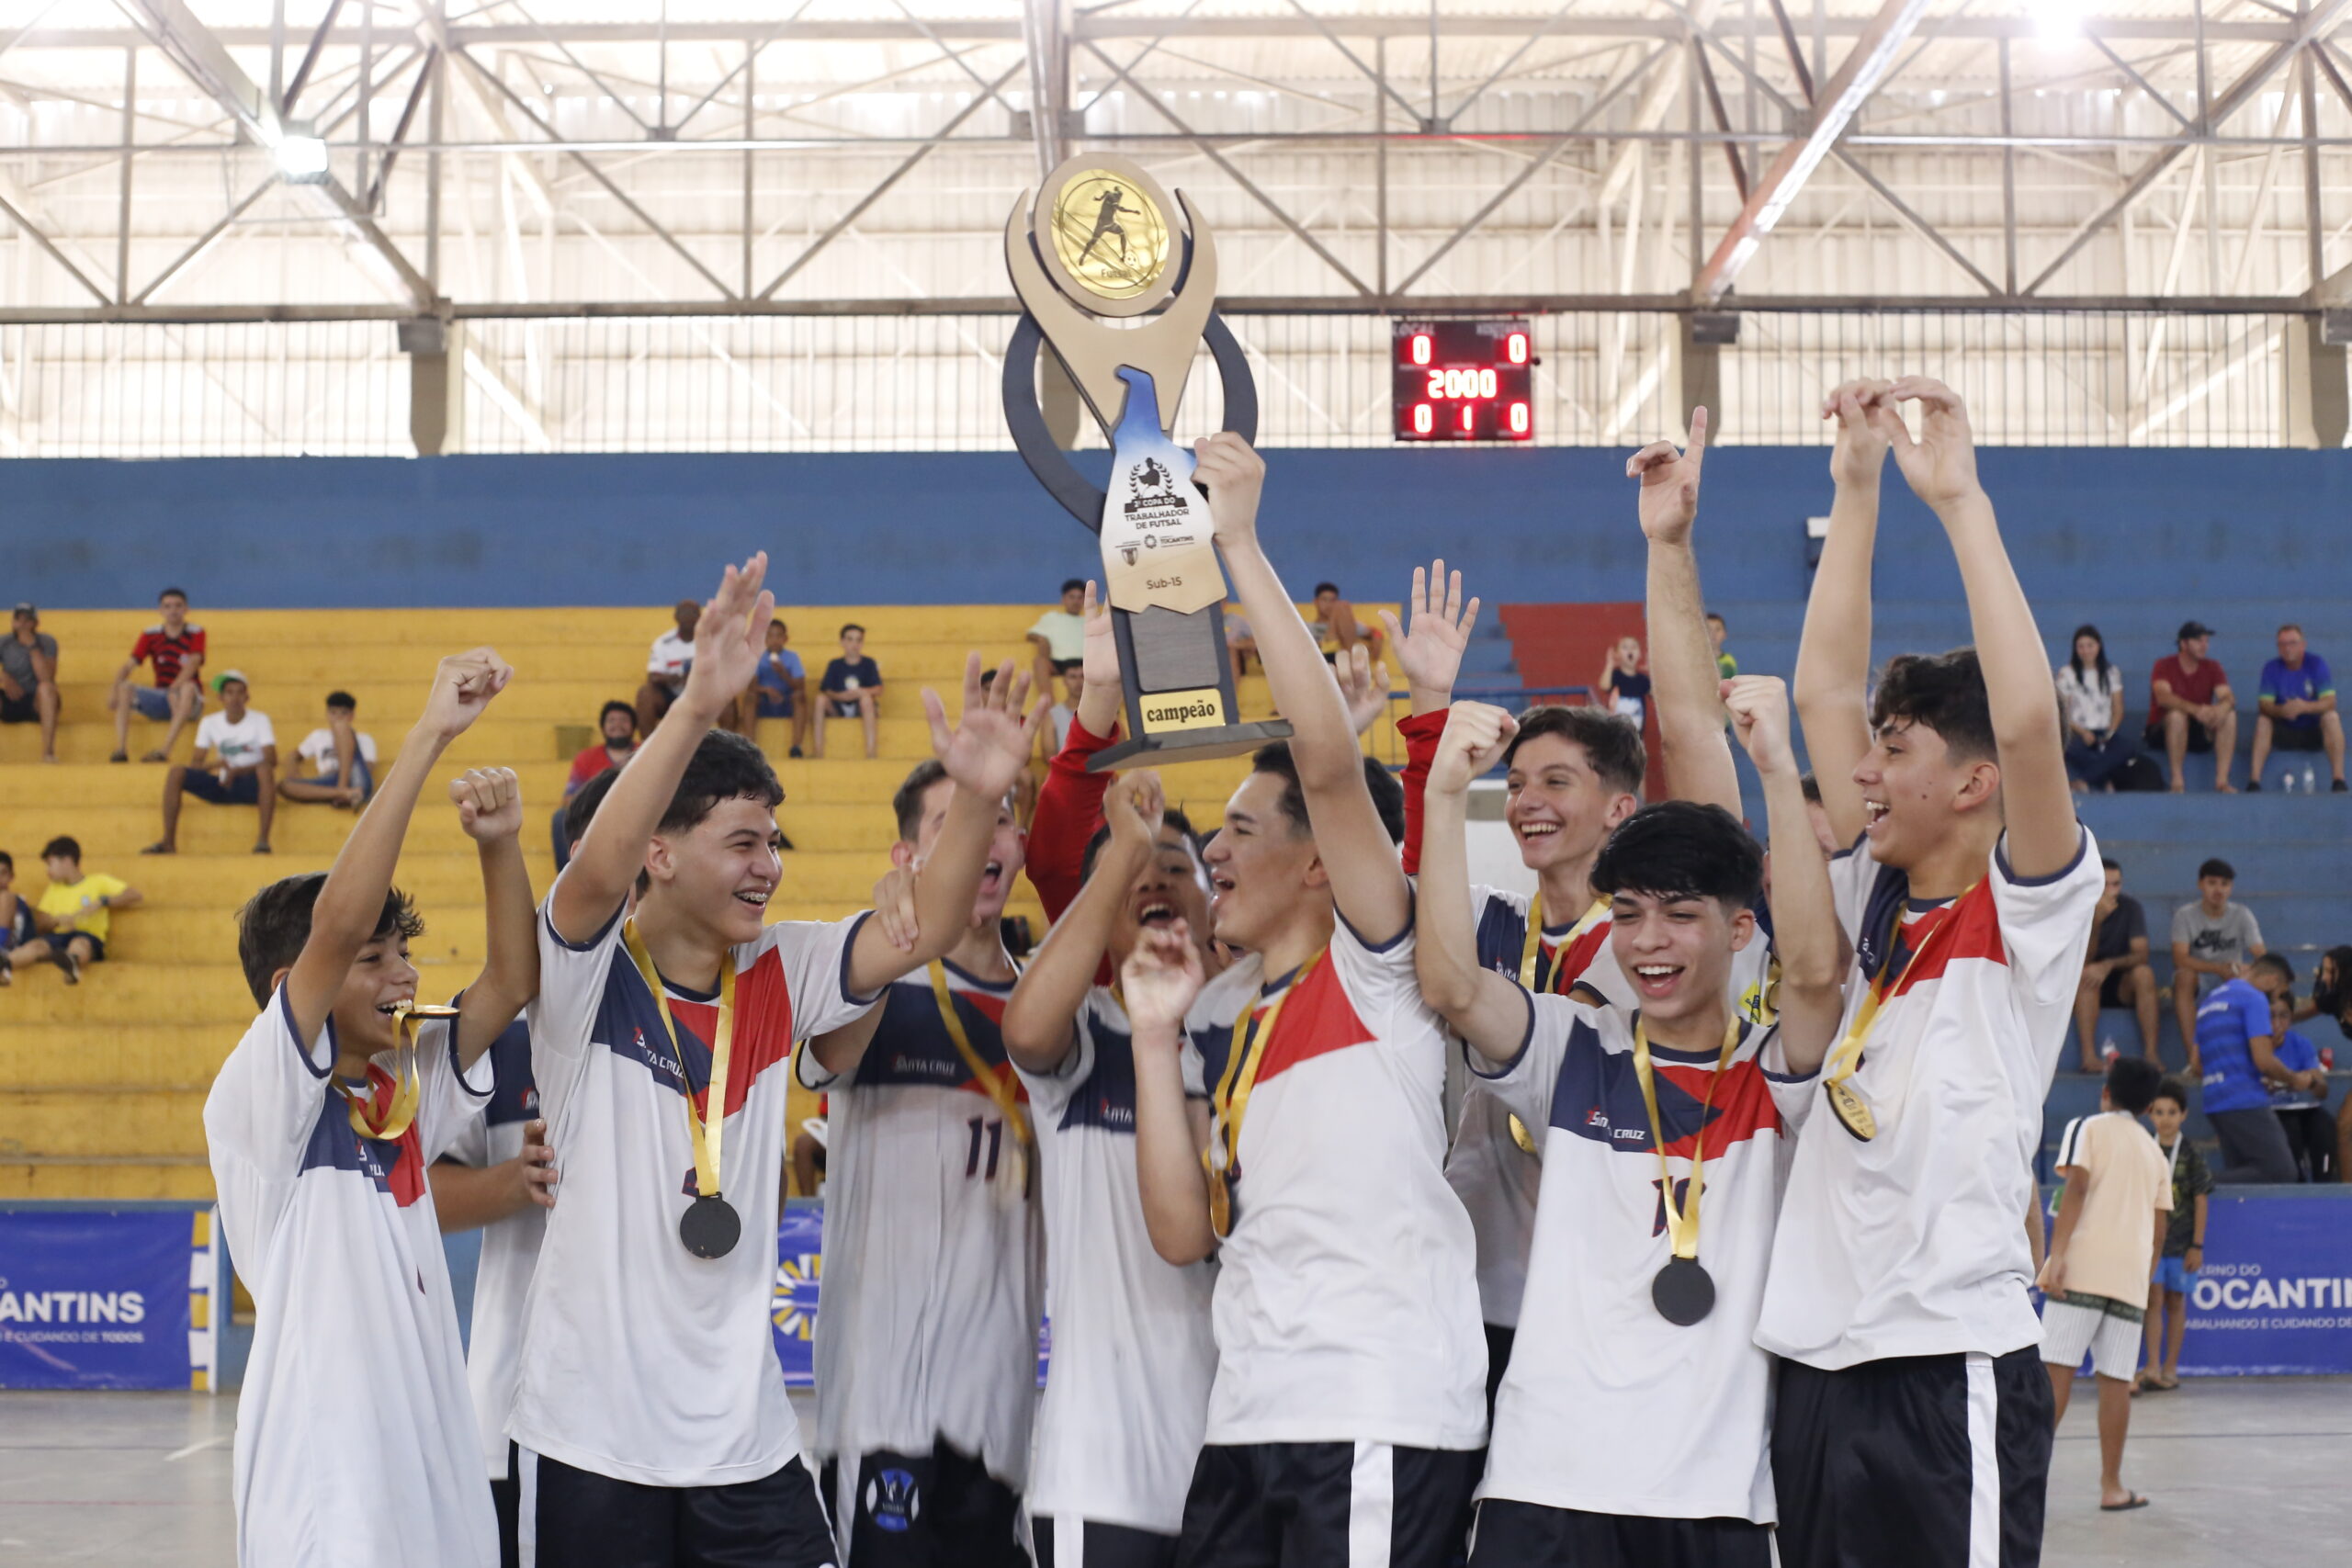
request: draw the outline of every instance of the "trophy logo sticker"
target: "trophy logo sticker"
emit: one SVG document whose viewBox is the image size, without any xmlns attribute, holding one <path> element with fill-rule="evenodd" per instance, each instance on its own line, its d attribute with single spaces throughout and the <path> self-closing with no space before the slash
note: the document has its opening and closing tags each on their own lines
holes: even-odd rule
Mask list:
<svg viewBox="0 0 2352 1568">
<path fill-rule="evenodd" d="M 1170 232 L 1166 218 L 1152 196 L 1131 180 L 1099 168 L 1080 172 L 1062 186 L 1050 215 L 1051 243 L 1064 271 L 1088 292 L 1105 299 L 1125 300 L 1149 292 L 1166 268 L 1170 253 Z"/>
</svg>

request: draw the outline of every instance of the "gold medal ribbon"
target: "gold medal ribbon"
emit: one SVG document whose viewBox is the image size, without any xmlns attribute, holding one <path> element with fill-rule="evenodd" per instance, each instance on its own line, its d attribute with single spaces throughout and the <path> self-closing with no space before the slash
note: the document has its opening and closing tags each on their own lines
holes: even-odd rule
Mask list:
<svg viewBox="0 0 2352 1568">
<path fill-rule="evenodd" d="M 1521 987 L 1531 991 L 1537 989 L 1535 979 L 1543 945 L 1543 902 L 1540 891 L 1533 897 L 1529 908 L 1519 976 Z M 1610 901 L 1597 898 L 1554 947 L 1555 955 L 1565 952 L 1611 912 Z M 1562 966 L 1556 956 L 1544 990 L 1555 993 L 1564 992 L 1567 987 L 1561 984 Z"/>
<path fill-rule="evenodd" d="M 1948 913 L 1897 971 L 1890 952 L 1888 964 L 1877 982 L 1870 987 L 1851 1026 L 1830 1057 L 1824 1088 L 1840 1122 L 1858 1137 L 1867 1141 L 1875 1136 L 1875 1116 L 1847 1083 L 1858 1070 L 1865 1041 L 1888 994 L 1956 922 L 1959 905 L 1977 886 L 1973 882 L 1947 906 Z M 1902 917 L 1899 912 L 1892 929 L 1891 941 L 1902 936 Z"/>
<path fill-rule="evenodd" d="M 1231 1233 L 1231 1175 L 1237 1168 L 1241 1126 L 1264 1056 L 1287 1000 L 1303 987 L 1328 951 L 1328 943 L 1303 965 L 1293 981 L 1260 1019 L 1256 1015 L 1262 987 L 1236 1022 L 1237 1043 L 1227 1062 L 1212 1099 L 1213 1122 L 1210 1146 L 1203 1151 L 1202 1161 L 1210 1179 L 1213 1228 L 1220 1237 Z"/>
<path fill-rule="evenodd" d="M 361 1138 L 376 1141 L 398 1141 L 413 1123 L 421 1100 L 421 1077 L 414 1038 L 420 1020 L 458 1018 L 460 1010 L 455 1007 L 402 1001 L 394 1005 L 400 1044 L 392 1078 L 393 1093 L 379 1119 L 375 1110 L 374 1085 L 358 1093 L 338 1079 L 335 1088 L 346 1101 L 349 1124 Z"/>
<path fill-rule="evenodd" d="M 685 1058 L 663 985 L 633 919 L 624 924 L 624 942 L 655 1002 L 678 1065 L 688 1124 L 698 1196 L 710 1199 L 721 1195 L 722 1156 L 727 1089 L 734 1019 L 735 966 L 731 951 L 722 956 L 716 1037 L 712 1043 L 706 1108 L 696 1108 Z"/>
<path fill-rule="evenodd" d="M 1687 1201 L 1678 1205 L 1658 1106 L 1645 1021 L 1636 1015 L 1633 1057 L 1662 1173 L 1661 1196 L 1674 1257 L 1695 1260 L 1698 1247 L 1701 1202 L 1703 1187 L 1703 1135 L 1716 1087 L 1725 1074 L 1740 1040 L 1740 1020 L 1736 1014 L 1727 1021 L 1717 1066 L 1702 1103 L 1702 1119 L 1694 1135 Z"/>
<path fill-rule="evenodd" d="M 928 967 L 931 988 L 944 1028 L 962 1060 L 1014 1134 L 1022 1190 L 1027 1191 L 1029 1149 L 1034 1145 L 1034 1133 L 1015 1087 L 995 1072 L 973 1044 L 953 1001 L 953 996 L 944 964 L 935 959 Z"/>
</svg>

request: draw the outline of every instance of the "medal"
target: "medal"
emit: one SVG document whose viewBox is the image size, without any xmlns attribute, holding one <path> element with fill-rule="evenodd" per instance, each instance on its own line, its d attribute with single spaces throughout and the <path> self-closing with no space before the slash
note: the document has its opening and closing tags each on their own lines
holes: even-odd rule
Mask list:
<svg viewBox="0 0 2352 1568">
<path fill-rule="evenodd" d="M 653 998 L 677 1064 L 694 1159 L 696 1196 L 678 1224 L 684 1249 L 696 1258 L 716 1258 L 730 1253 L 740 1238 L 741 1224 L 737 1212 L 719 1196 L 727 1092 L 734 1020 L 735 966 L 731 951 L 722 956 L 716 1037 L 712 1043 L 705 1106 L 697 1107 L 684 1050 L 662 981 L 632 919 L 624 927 L 624 942 Z"/>
<path fill-rule="evenodd" d="M 1034 1133 L 1015 1086 L 995 1071 L 972 1044 L 960 1015 L 956 1012 L 943 963 L 934 960 L 928 967 L 933 994 L 944 1028 L 968 1072 L 996 1107 L 1004 1122 L 1013 1133 L 1012 1156 L 1016 1188 L 1025 1196 L 1029 1190 L 1030 1165 L 1029 1152 L 1034 1145 Z"/>
<path fill-rule="evenodd" d="M 1686 1200 L 1678 1204 L 1659 1111 L 1645 1023 L 1637 1014 L 1634 1026 L 1634 1061 L 1661 1168 L 1660 1197 L 1673 1255 L 1653 1280 L 1653 1303 L 1663 1317 L 1679 1327 L 1694 1325 L 1712 1313 L 1716 1290 L 1707 1270 L 1696 1260 L 1701 1201 L 1704 1186 L 1703 1136 L 1716 1087 L 1727 1072 L 1741 1037 L 1741 1020 L 1735 1014 L 1727 1021 L 1716 1069 L 1710 1077 L 1698 1128 L 1694 1133 Z"/>
<path fill-rule="evenodd" d="M 1537 1145 L 1532 1134 L 1523 1122 L 1514 1113 L 1507 1113 L 1509 1132 L 1512 1141 L 1524 1155 L 1534 1156 L 1538 1153 Z"/>
<path fill-rule="evenodd" d="M 393 1005 L 399 1041 L 391 1099 L 379 1114 L 372 1089 L 357 1093 L 339 1080 L 334 1087 L 346 1102 L 348 1123 L 363 1140 L 397 1142 L 412 1126 L 421 1100 L 421 1082 L 414 1037 L 420 1020 L 453 1020 L 459 1016 L 459 1008 L 402 1001 Z"/>
<path fill-rule="evenodd" d="M 1870 987 L 1850 1028 L 1830 1059 L 1823 1088 L 1834 1118 L 1852 1137 L 1866 1143 L 1874 1139 L 1879 1130 L 1873 1111 L 1849 1082 L 1860 1068 L 1864 1042 L 1886 998 L 1900 978 L 1891 959 L 1879 981 Z M 1972 884 L 1948 907 L 1949 912 L 1901 968 L 1905 975 L 1957 921 L 1959 905 L 1977 885 Z M 1901 934 L 1901 915 L 1894 921 L 1894 935 Z"/>
<path fill-rule="evenodd" d="M 1212 1228 L 1220 1239 L 1230 1235 L 1234 1218 L 1232 1185 L 1238 1178 L 1238 1138 L 1250 1098 L 1283 1006 L 1306 983 L 1328 950 L 1328 943 L 1303 965 L 1293 981 L 1260 1020 L 1254 1016 L 1260 1000 L 1256 996 L 1235 1021 L 1233 1046 L 1212 1100 L 1211 1145 L 1203 1151 L 1202 1161 L 1209 1180 Z"/>
</svg>

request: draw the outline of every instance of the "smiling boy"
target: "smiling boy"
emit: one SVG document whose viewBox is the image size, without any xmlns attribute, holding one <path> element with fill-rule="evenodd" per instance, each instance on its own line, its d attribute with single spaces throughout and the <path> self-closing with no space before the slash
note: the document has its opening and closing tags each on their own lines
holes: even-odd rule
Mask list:
<svg viewBox="0 0 2352 1568">
<path fill-rule="evenodd" d="M 407 949 L 424 923 L 390 882 L 416 800 L 433 766 L 507 682 L 511 672 L 488 648 L 442 660 L 423 715 L 328 874 L 288 877 L 260 891 L 240 913 L 239 957 L 261 1012 L 222 1066 L 205 1102 L 204 1123 L 225 1237 L 258 1311 L 239 1413 L 234 1455 L 239 1562 L 250 1568 L 300 1562 L 495 1568 L 498 1552 L 426 1167 L 481 1111 L 491 1088 L 485 1053 L 537 988 L 527 874 L 516 839 L 523 815 L 511 771 L 475 771 L 449 787 L 481 861 L 489 941 L 486 966 L 458 1000 L 455 1019 L 427 1021 L 409 1042 L 401 1014 L 416 1004 L 419 976 Z"/>
</svg>

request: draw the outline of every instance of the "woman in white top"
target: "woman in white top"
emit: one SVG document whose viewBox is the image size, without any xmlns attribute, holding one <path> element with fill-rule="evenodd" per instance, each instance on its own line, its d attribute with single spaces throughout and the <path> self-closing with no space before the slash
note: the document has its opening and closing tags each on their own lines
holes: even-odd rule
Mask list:
<svg viewBox="0 0 2352 1568">
<path fill-rule="evenodd" d="M 2112 776 L 2139 752 L 2137 740 L 2124 733 L 2123 678 L 2120 670 L 2108 660 L 2098 627 L 2086 624 L 2075 629 L 2071 660 L 2057 668 L 2055 683 L 2066 736 L 2065 757 L 2072 785 L 2076 792 L 2114 787 Z"/>
</svg>

